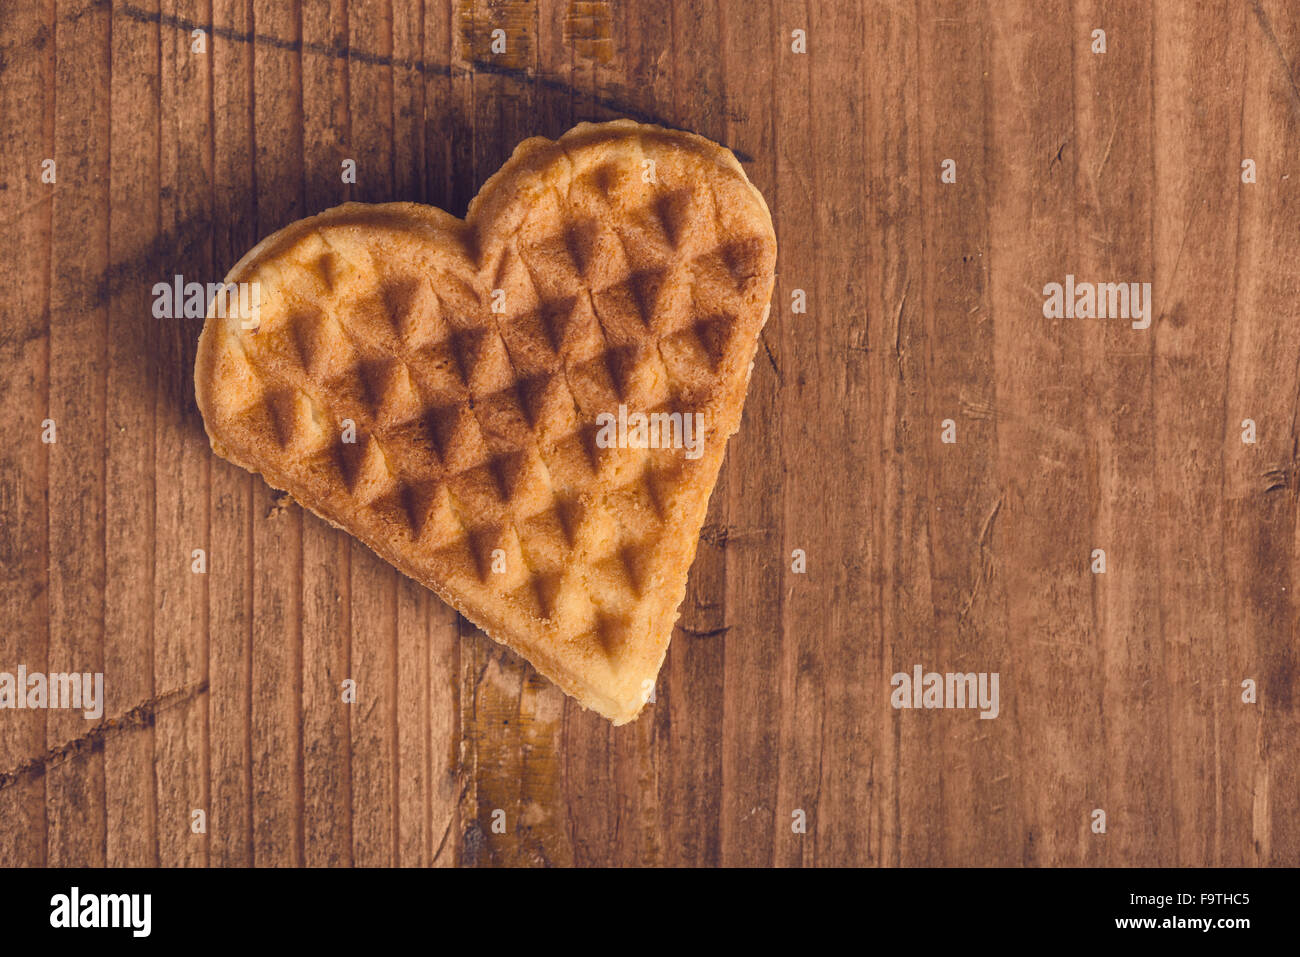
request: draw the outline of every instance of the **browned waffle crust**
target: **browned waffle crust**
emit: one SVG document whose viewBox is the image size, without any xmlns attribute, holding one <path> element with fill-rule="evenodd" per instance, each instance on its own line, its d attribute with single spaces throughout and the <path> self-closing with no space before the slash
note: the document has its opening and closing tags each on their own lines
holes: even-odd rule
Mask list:
<svg viewBox="0 0 1300 957">
<path fill-rule="evenodd" d="M 197 349 L 196 393 L 213 449 L 358 538 L 406 574 L 426 585 L 496 640 L 514 649 L 579 702 L 620 724 L 638 715 L 662 663 L 728 437 L 737 429 L 754 353 L 773 287 L 776 243 L 767 207 L 730 152 L 698 136 L 618 120 L 578 126 L 558 140 L 527 139 L 473 201 L 466 221 L 416 203 L 347 204 L 288 226 L 261 242 L 233 268 L 226 282 L 260 284 L 260 323 L 254 328 L 211 309 Z M 689 459 L 684 449 L 599 448 L 597 416 L 630 410 L 704 414 L 703 455 Z"/>
</svg>

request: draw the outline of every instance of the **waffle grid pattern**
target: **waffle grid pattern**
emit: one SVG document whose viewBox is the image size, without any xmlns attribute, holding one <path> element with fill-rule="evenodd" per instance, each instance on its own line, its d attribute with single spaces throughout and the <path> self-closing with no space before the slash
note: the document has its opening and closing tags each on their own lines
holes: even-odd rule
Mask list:
<svg viewBox="0 0 1300 957">
<path fill-rule="evenodd" d="M 717 214 L 710 199 L 691 205 L 682 194 L 638 208 L 621 231 L 602 190 L 584 189 L 566 205 L 553 190 L 541 219 L 580 217 L 561 231 L 532 235 L 528 224 L 505 245 L 493 288 L 505 292 L 503 313 L 483 306 L 465 279 L 387 273 L 377 294 L 354 286 L 349 277 L 387 272 L 368 252 L 316 233 L 321 249 L 278 277 L 284 306 L 245 340 L 254 375 L 265 389 L 245 410 L 250 417 L 268 416 L 283 449 L 347 488 L 362 507 L 399 526 L 439 564 L 475 570 L 480 583 L 505 590 L 507 601 L 538 619 L 550 619 L 560 608 L 614 660 L 634 625 L 635 607 L 647 584 L 654 545 L 665 530 L 665 495 L 684 470 L 683 450 L 596 449 L 595 416 L 626 406 L 630 411 L 690 413 L 704 409 L 738 319 L 727 307 L 744 285 L 742 245 L 708 246 L 717 233 Z M 696 213 L 690 221 L 678 213 L 676 233 L 695 242 L 674 241 L 673 205 Z M 355 444 L 342 441 L 344 419 L 355 423 Z M 505 555 L 505 574 L 492 571 L 497 549 Z M 592 178 L 609 179 L 613 171 L 599 167 Z M 434 286 L 461 295 L 439 296 Z"/>
<path fill-rule="evenodd" d="M 287 227 L 251 251 L 226 279 L 262 286 L 261 324 L 253 330 L 210 317 L 200 344 L 195 386 L 215 450 L 289 491 L 305 505 L 357 535 L 531 661 L 584 703 L 620 723 L 636 715 L 662 659 L 726 441 L 735 429 L 773 281 L 775 243 L 765 206 L 729 153 L 697 137 L 622 122 L 580 126 L 557 142 L 529 140 L 483 188 L 464 221 L 415 204 L 348 205 Z M 703 416 L 703 455 L 688 457 L 685 448 L 598 448 L 599 415 Z M 658 162 L 660 178 L 641 176 Z"/>
</svg>

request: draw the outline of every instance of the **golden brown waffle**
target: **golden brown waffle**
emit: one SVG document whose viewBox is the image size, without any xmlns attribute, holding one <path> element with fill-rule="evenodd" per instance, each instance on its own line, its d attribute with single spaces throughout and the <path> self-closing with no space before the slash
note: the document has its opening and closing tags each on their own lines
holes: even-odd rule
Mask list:
<svg viewBox="0 0 1300 957">
<path fill-rule="evenodd" d="M 197 351 L 196 394 L 214 450 L 354 535 L 403 572 L 426 585 L 492 637 L 514 649 L 578 701 L 621 725 L 638 715 L 664 658 L 728 435 L 735 432 L 773 286 L 776 243 L 767 207 L 730 152 L 698 136 L 620 121 L 580 125 L 556 141 L 527 139 L 471 203 L 467 220 L 416 204 L 344 205 L 293 224 L 262 241 L 233 268 L 226 282 L 259 284 L 259 324 L 210 311 Z M 692 459 L 684 448 L 600 448 L 598 415 L 617 415 L 620 404 L 631 412 L 703 413 L 703 453 Z"/>
</svg>

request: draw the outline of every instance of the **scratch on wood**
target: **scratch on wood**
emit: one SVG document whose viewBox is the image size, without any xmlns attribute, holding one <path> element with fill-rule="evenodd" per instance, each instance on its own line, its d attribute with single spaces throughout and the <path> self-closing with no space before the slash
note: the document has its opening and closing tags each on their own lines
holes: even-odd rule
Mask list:
<svg viewBox="0 0 1300 957">
<path fill-rule="evenodd" d="M 1112 129 L 1102 156 L 1093 174 L 1094 187 L 1111 154 L 1119 124 L 1118 117 L 1113 117 Z"/>
<path fill-rule="evenodd" d="M 997 411 L 991 404 L 978 400 L 970 400 L 963 394 L 960 398 L 960 407 L 962 415 L 967 418 L 976 419 L 993 419 L 997 417 Z"/>
<path fill-rule="evenodd" d="M 159 712 L 183 704 L 208 691 L 209 686 L 206 680 L 152 698 L 113 718 L 103 720 L 81 736 L 51 747 L 44 754 L 25 760 L 7 772 L 0 773 L 0 791 L 25 781 L 39 777 L 52 768 L 72 760 L 101 750 L 108 739 L 131 731 L 152 727 Z"/>
<path fill-rule="evenodd" d="M 730 543 L 742 541 L 748 539 L 760 539 L 772 531 L 771 526 L 755 527 L 747 528 L 739 526 L 711 523 L 701 527 L 700 537 L 703 542 L 714 547 L 727 547 Z"/>
<path fill-rule="evenodd" d="M 19 210 L 16 210 L 13 215 L 0 221 L 0 227 L 9 227 L 20 221 L 30 212 L 52 201 L 53 195 L 53 190 L 50 190 L 42 196 Z"/>
<path fill-rule="evenodd" d="M 479 670 L 473 684 L 473 689 L 476 696 L 479 688 L 480 688 L 490 666 L 493 660 L 489 657 Z"/>
<path fill-rule="evenodd" d="M 1003 500 L 1003 495 L 1001 493 L 990 511 L 983 524 L 979 539 L 979 545 L 981 549 L 985 548 L 992 528 L 993 523 L 1000 510 Z"/>
<path fill-rule="evenodd" d="M 1064 149 L 1069 142 L 1068 136 L 1060 145 L 1052 158 L 1049 162 L 1049 171 L 1058 163 L 1062 162 L 1063 152 Z"/>
<path fill-rule="evenodd" d="M 901 358 L 902 354 L 901 343 L 901 319 L 911 284 L 909 279 L 908 283 L 900 300 L 896 311 L 895 324 L 895 355 Z"/>
<path fill-rule="evenodd" d="M 728 625 L 710 629 L 695 629 L 684 625 L 678 624 L 677 629 L 689 636 L 695 638 L 711 638 L 724 634 L 730 630 L 732 626 Z"/>
<path fill-rule="evenodd" d="M 1294 109 L 1300 116 L 1300 88 L 1297 84 L 1292 68 L 1286 57 L 1284 50 L 1278 40 L 1271 23 L 1259 0 L 1251 0 L 1252 7 L 1257 21 L 1273 49 L 1280 63 L 1289 88 Z"/>
<path fill-rule="evenodd" d="M 455 821 L 458 810 L 468 790 L 470 781 L 467 776 L 463 781 L 460 791 L 452 805 L 452 811 L 448 816 L 447 823 L 430 863 L 436 863 L 443 851 L 452 827 Z"/>
<path fill-rule="evenodd" d="M 971 592 L 959 613 L 958 622 L 963 621 L 971 609 L 985 582 L 992 578 L 992 560 L 988 552 L 988 542 L 991 536 L 994 522 L 1000 511 L 1004 496 L 1001 492 L 984 521 L 978 540 L 978 545 L 980 552 L 981 568 Z"/>
<path fill-rule="evenodd" d="M 780 387 L 784 387 L 784 381 L 783 374 L 766 339 L 765 335 L 760 333 L 760 337 L 767 357 L 778 379 L 778 383 Z"/>
</svg>

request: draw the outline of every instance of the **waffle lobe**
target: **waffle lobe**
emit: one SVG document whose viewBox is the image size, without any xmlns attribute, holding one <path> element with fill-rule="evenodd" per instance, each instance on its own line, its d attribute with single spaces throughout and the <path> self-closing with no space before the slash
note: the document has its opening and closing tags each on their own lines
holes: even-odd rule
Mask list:
<svg viewBox="0 0 1300 957">
<path fill-rule="evenodd" d="M 621 725 L 639 715 L 664 658 L 727 439 L 737 429 L 758 338 L 773 289 L 776 243 L 768 208 L 729 151 L 699 136 L 623 121 L 579 125 L 556 141 L 529 138 L 483 187 L 463 221 L 433 207 L 404 203 L 343 205 L 290 225 L 259 243 L 231 270 L 227 283 L 258 282 L 261 312 L 256 326 L 210 310 L 199 344 L 195 375 L 197 399 L 213 449 L 362 541 L 399 570 L 427 586 L 494 639 L 514 649 L 579 702 Z M 698 458 L 681 448 L 606 448 L 596 441 L 598 416 L 623 407 L 640 413 L 702 413 L 705 433 Z"/>
</svg>

